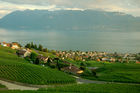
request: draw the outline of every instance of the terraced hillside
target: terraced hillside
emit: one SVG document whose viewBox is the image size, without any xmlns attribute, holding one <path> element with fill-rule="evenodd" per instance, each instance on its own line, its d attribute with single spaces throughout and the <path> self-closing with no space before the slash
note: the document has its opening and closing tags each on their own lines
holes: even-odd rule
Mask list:
<svg viewBox="0 0 140 93">
<path fill-rule="evenodd" d="M 0 46 L 0 78 L 2 79 L 6 79 L 19 82 L 31 84 L 37 84 L 41 85 L 48 84 L 59 84 L 74 83 L 75 81 L 76 80 L 72 77 L 64 73 L 57 70 L 44 67 L 43 67 L 36 65 L 31 64 L 26 61 L 22 58 L 20 58 L 16 55 L 16 51 L 9 48 L 7 48 Z"/>
</svg>

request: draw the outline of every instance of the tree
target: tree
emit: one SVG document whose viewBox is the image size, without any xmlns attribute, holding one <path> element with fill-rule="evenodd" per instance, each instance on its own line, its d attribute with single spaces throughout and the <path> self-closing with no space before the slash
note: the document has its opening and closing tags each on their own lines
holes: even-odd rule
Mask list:
<svg viewBox="0 0 140 93">
<path fill-rule="evenodd" d="M 35 63 L 37 56 L 37 54 L 33 52 L 32 52 L 30 56 L 30 58 L 33 62 L 34 63 Z"/>
<path fill-rule="evenodd" d="M 57 61 L 56 67 L 57 65 L 58 70 L 62 70 L 61 69 L 59 62 L 59 58 L 57 58 L 53 59 Z"/>
<path fill-rule="evenodd" d="M 35 43 L 34 48 L 35 49 L 37 49 L 37 45 Z"/>
<path fill-rule="evenodd" d="M 31 49 L 31 46 L 29 42 L 26 46 L 25 44 L 25 48 L 27 48 Z"/>
<path fill-rule="evenodd" d="M 51 63 L 51 59 L 49 58 L 48 58 L 47 64 L 49 67 Z"/>
<path fill-rule="evenodd" d="M 39 58 L 36 58 L 35 62 L 33 63 L 36 64 L 38 65 L 40 62 Z"/>
<path fill-rule="evenodd" d="M 48 52 L 48 49 L 46 48 L 42 50 L 44 51 L 42 52 Z"/>
<path fill-rule="evenodd" d="M 31 44 L 31 48 L 34 48 L 34 45 L 32 41 Z"/>
<path fill-rule="evenodd" d="M 114 54 L 115 59 L 116 58 L 118 58 L 118 53 L 116 51 Z"/>
<path fill-rule="evenodd" d="M 85 76 L 92 76 L 92 74 L 91 70 L 87 69 L 85 69 L 85 71 L 80 75 Z"/>
<path fill-rule="evenodd" d="M 86 68 L 86 64 L 82 62 L 80 64 L 80 68 L 81 70 L 85 70 Z"/>
<path fill-rule="evenodd" d="M 95 70 L 91 70 L 93 76 L 97 78 L 97 75 Z"/>
<path fill-rule="evenodd" d="M 81 61 L 80 66 L 86 66 L 86 64 L 82 62 Z"/>
<path fill-rule="evenodd" d="M 39 45 L 38 50 L 43 51 L 43 46 L 41 45 Z"/>
<path fill-rule="evenodd" d="M 81 71 L 82 70 L 85 70 L 87 68 L 84 66 L 80 66 Z"/>
</svg>

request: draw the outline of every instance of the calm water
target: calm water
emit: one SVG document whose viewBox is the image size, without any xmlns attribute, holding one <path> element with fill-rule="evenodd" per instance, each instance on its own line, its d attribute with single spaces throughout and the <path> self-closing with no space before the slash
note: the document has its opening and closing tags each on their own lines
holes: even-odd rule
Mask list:
<svg viewBox="0 0 140 93">
<path fill-rule="evenodd" d="M 4 41 L 9 42 L 11 42 L 15 41 L 19 42 L 23 45 L 29 42 L 33 42 L 37 44 L 41 44 L 45 47 L 50 48 L 48 49 L 63 50 L 74 50 L 91 51 L 99 51 L 112 52 L 116 52 L 127 53 L 125 52 L 132 53 L 136 53 L 140 52 L 140 32 L 134 32 L 136 31 L 130 32 L 118 32 L 100 31 L 16 31 L 0 29 L 0 42 Z"/>
</svg>

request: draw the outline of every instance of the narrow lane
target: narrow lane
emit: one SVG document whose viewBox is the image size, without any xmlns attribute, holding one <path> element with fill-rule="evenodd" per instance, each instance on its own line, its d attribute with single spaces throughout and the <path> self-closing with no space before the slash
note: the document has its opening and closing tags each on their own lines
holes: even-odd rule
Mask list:
<svg viewBox="0 0 140 93">
<path fill-rule="evenodd" d="M 39 88 L 30 87 L 19 85 L 12 83 L 6 81 L 0 80 L 0 84 L 4 85 L 10 90 L 38 90 Z"/>
<path fill-rule="evenodd" d="M 72 77 L 75 77 L 78 84 L 87 84 L 91 83 L 102 84 L 107 83 L 109 82 L 101 81 L 96 81 L 85 79 L 75 76 Z"/>
</svg>

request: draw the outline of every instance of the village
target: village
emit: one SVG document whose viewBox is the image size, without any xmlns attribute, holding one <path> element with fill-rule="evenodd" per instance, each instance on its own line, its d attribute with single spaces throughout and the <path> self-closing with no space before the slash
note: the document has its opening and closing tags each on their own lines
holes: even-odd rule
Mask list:
<svg viewBox="0 0 140 93">
<path fill-rule="evenodd" d="M 83 73 L 83 69 L 77 67 L 71 63 L 68 62 L 68 60 L 78 61 L 82 62 L 89 61 L 106 62 L 110 62 L 129 63 L 140 63 L 140 53 L 133 54 L 131 53 L 122 54 L 118 53 L 108 53 L 104 52 L 90 51 L 86 52 L 80 51 L 71 51 L 73 50 L 67 51 L 57 51 L 53 50 L 53 52 L 48 50 L 49 51 L 44 50 L 42 46 L 40 46 L 38 47 L 42 49 L 40 49 L 34 48 L 37 47 L 37 46 L 32 43 L 27 44 L 25 47 L 23 47 L 17 42 L 8 43 L 4 42 L 1 42 L 0 45 L 4 47 L 9 47 L 17 50 L 17 54 L 18 56 L 26 59 L 32 63 L 35 64 L 39 65 L 39 64 L 43 66 L 47 65 L 51 67 L 52 68 L 58 68 L 58 70 L 62 70 L 62 71 L 75 74 L 79 74 Z M 46 52 L 51 52 L 57 57 L 53 58 L 48 55 L 49 56 L 44 56 L 44 55 L 39 53 L 39 51 Z M 37 54 L 36 54 L 32 51 L 36 51 Z M 61 63 L 59 62 L 60 60 L 61 62 Z"/>
<path fill-rule="evenodd" d="M 68 58 L 78 61 L 95 61 L 102 62 L 100 61 L 107 62 L 114 62 L 127 63 L 131 62 L 135 63 L 139 63 L 140 59 L 139 61 L 139 53 L 137 54 L 128 53 L 124 54 L 116 53 L 117 52 L 113 53 L 99 52 L 95 51 L 91 52 L 93 51 L 86 52 L 78 51 L 56 51 L 56 55 L 63 59 L 68 59 Z"/>
<path fill-rule="evenodd" d="M 130 62 L 139 63 L 140 59 L 139 57 L 140 53 L 134 53 L 136 54 L 130 53 L 125 53 L 123 54 L 115 52 L 115 53 L 100 52 L 94 51 L 90 51 L 86 52 L 82 51 L 71 51 L 73 50 L 67 51 L 57 51 L 53 50 L 54 53 L 53 54 L 64 60 L 67 59 L 72 59 L 76 61 L 97 61 L 101 62 L 99 61 L 115 62 L 128 63 Z M 1 45 L 5 47 L 11 47 L 12 49 L 16 49 L 20 50 L 22 56 L 22 54 L 24 54 L 23 56 L 25 57 L 29 55 L 31 52 L 32 51 L 28 48 L 22 47 L 21 46 L 19 43 L 15 42 L 10 43 L 2 42 L 0 44 Z M 42 56 L 41 58 L 43 59 Z"/>
<path fill-rule="evenodd" d="M 100 61 L 105 62 L 114 62 L 127 63 L 131 62 L 135 63 L 139 63 L 140 59 L 139 61 L 139 55 L 140 55 L 139 53 L 135 54 L 129 53 L 122 54 L 118 53 L 114 52 L 116 53 L 108 53 L 104 52 L 90 51 L 86 52 L 80 51 L 56 51 L 56 55 L 63 59 L 69 59 L 67 58 L 72 59 L 78 61 L 95 61 L 102 62 Z"/>
<path fill-rule="evenodd" d="M 21 47 L 21 45 L 17 42 L 8 43 L 4 42 L 2 42 L 1 41 L 0 46 L 7 47 L 12 48 L 10 49 L 14 49 L 18 52 L 16 52 L 18 57 L 24 58 L 28 61 L 33 64 L 44 66 L 46 66 L 46 65 L 52 68 L 58 68 L 58 70 L 64 71 L 64 72 L 73 74 L 77 75 L 81 75 L 79 74 L 83 73 L 83 70 L 80 69 L 71 63 L 70 63 L 66 61 L 60 59 L 62 58 L 55 57 L 57 58 L 53 58 L 48 56 L 44 56 L 41 54 L 40 53 L 36 54 L 32 51 L 35 51 L 37 52 L 41 50 L 26 48 L 28 47 Z"/>
</svg>

